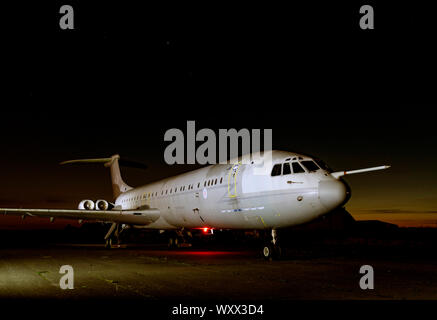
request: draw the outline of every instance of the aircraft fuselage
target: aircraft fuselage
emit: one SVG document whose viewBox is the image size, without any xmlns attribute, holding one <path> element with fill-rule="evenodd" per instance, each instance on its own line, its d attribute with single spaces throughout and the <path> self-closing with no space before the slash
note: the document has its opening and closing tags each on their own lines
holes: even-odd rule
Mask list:
<svg viewBox="0 0 437 320">
<path fill-rule="evenodd" d="M 210 166 L 133 189 L 121 194 L 115 201 L 115 206 L 124 210 L 132 210 L 142 208 L 157 208 L 160 212 L 160 219 L 145 227 L 158 229 L 191 228 L 240 229 L 261 229 L 289 227 L 307 222 L 327 213 L 346 202 L 349 196 L 348 188 L 344 182 L 331 176 L 330 172 L 318 166 L 317 170 L 309 170 L 302 162 L 307 161 L 314 162 L 312 158 L 294 153 L 273 150 L 271 167 L 267 169 L 266 174 L 255 174 L 256 163 L 242 164 L 238 162 L 231 164 L 218 164 Z M 272 175 L 272 168 L 279 163 L 281 172 Z"/>
</svg>

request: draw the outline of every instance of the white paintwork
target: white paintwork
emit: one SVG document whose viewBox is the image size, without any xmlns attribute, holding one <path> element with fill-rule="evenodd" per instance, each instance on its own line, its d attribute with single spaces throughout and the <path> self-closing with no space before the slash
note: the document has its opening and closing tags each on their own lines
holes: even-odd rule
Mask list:
<svg viewBox="0 0 437 320">
<path fill-rule="evenodd" d="M 254 170 L 257 164 L 239 164 L 231 161 L 231 164 L 221 164 L 213 165 L 184 174 L 133 189 L 122 194 L 116 199 L 115 206 L 125 210 L 130 210 L 142 207 L 157 208 L 161 213 L 160 219 L 144 227 L 160 229 L 175 228 L 198 228 L 205 227 L 225 229 L 259 229 L 287 227 L 307 222 L 334 209 L 335 205 L 340 205 L 346 196 L 328 209 L 320 201 L 318 191 L 319 182 L 323 180 L 335 180 L 329 173 L 321 169 L 316 172 L 310 172 L 271 177 L 271 167 L 267 169 L 264 175 L 255 174 Z M 272 156 L 273 164 L 285 162 L 285 159 L 299 157 L 305 161 L 312 158 L 294 153 L 279 151 L 273 151 Z M 218 181 L 212 185 L 205 185 L 205 181 Z M 181 186 L 185 186 L 185 190 L 180 190 Z M 178 192 L 173 192 L 176 187 Z M 193 189 L 187 187 L 193 185 Z"/>
</svg>

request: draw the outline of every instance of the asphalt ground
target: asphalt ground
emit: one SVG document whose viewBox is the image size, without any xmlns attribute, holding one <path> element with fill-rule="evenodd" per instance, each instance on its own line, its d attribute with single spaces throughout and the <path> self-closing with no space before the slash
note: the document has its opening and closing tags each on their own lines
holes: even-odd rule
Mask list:
<svg viewBox="0 0 437 320">
<path fill-rule="evenodd" d="M 404 257 L 371 257 L 347 256 L 340 254 L 329 256 L 316 253 L 292 254 L 279 261 L 266 261 L 252 247 L 245 250 L 225 250 L 185 248 L 170 250 L 161 245 L 126 245 L 108 250 L 99 244 L 58 244 L 32 248 L 1 248 L 0 253 L 0 298 L 29 299 L 52 299 L 131 298 L 152 301 L 172 300 L 198 302 L 205 301 L 242 299 L 255 302 L 301 300 L 422 299 L 437 299 L 437 260 L 420 258 L 408 259 Z M 72 266 L 74 274 L 74 289 L 60 289 L 60 268 L 64 265 Z M 374 276 L 374 289 L 361 289 L 359 283 L 362 276 L 359 269 L 364 265 L 372 265 Z"/>
<path fill-rule="evenodd" d="M 306 319 L 332 314 L 338 319 L 362 318 L 368 319 L 376 315 L 384 317 L 396 317 L 434 311 L 437 304 L 437 258 L 432 241 L 419 242 L 367 239 L 350 239 L 346 241 L 317 241 L 285 250 L 283 260 L 266 261 L 254 243 L 221 243 L 213 242 L 197 243 L 192 247 L 169 250 L 164 243 L 128 243 L 108 250 L 100 243 L 80 243 L 62 242 L 55 238 L 51 241 L 26 238 L 18 241 L 3 241 L 0 247 L 0 310 L 11 312 L 16 317 L 30 318 L 34 317 L 79 319 L 84 318 L 106 318 L 117 319 L 127 317 L 162 319 L 265 319 L 294 318 L 304 313 Z M 360 280 L 363 276 L 359 269 L 365 265 L 373 267 L 374 289 L 361 289 Z M 61 266 L 70 265 L 73 271 L 73 289 L 62 289 L 60 283 L 63 276 L 60 272 Z M 175 314 L 185 307 L 202 307 L 206 310 L 204 315 L 194 314 L 187 315 Z M 233 311 L 240 310 L 235 314 L 217 314 L 216 308 L 221 305 L 235 305 Z M 251 305 L 263 310 L 262 314 L 240 314 Z"/>
</svg>

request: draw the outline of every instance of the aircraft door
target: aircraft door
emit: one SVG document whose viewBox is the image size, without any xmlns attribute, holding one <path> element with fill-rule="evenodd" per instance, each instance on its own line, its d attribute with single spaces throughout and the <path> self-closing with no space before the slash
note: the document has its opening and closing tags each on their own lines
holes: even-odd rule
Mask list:
<svg viewBox="0 0 437 320">
<path fill-rule="evenodd" d="M 228 195 L 230 198 L 234 198 L 237 197 L 238 194 L 237 189 L 238 173 L 240 169 L 241 165 L 241 162 L 234 164 L 229 171 L 228 178 Z"/>
</svg>

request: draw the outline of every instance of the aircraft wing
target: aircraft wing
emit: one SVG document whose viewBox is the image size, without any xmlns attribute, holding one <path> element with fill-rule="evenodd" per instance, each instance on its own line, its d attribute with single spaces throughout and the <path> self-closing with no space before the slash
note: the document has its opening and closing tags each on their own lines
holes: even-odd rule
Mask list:
<svg viewBox="0 0 437 320">
<path fill-rule="evenodd" d="M 118 223 L 140 225 L 147 225 L 157 220 L 160 216 L 160 211 L 156 209 L 126 210 L 95 210 L 63 209 L 28 209 L 6 208 L 0 208 L 0 213 L 7 214 L 20 215 L 24 217 L 31 216 L 54 218 L 56 218 L 102 221 L 114 222 Z"/>
</svg>

